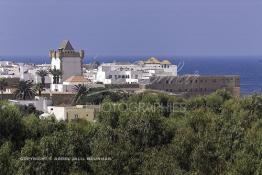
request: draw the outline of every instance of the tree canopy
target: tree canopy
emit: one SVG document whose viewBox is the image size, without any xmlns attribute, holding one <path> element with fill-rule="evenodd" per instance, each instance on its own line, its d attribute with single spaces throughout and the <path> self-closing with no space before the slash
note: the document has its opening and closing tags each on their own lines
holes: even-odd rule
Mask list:
<svg viewBox="0 0 262 175">
<path fill-rule="evenodd" d="M 89 122 L 80 120 L 68 122 L 44 119 L 40 120 L 34 113 L 23 113 L 16 107 L 5 102 L 0 102 L 0 174 L 56 174 L 72 174 L 110 174 L 114 175 L 131 174 L 186 174 L 206 175 L 229 174 L 262 174 L 262 97 L 258 94 L 240 98 L 233 98 L 225 91 L 220 90 L 210 95 L 186 99 L 155 93 L 134 94 L 124 98 L 112 99 L 110 96 L 102 100 L 102 108 L 96 122 Z"/>
</svg>

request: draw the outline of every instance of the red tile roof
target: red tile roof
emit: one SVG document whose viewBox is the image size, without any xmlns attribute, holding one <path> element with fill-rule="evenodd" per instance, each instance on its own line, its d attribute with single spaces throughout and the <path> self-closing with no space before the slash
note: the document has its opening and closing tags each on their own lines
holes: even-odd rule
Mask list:
<svg viewBox="0 0 262 175">
<path fill-rule="evenodd" d="M 85 83 L 90 82 L 90 80 L 85 78 L 83 77 L 85 76 L 72 76 L 70 77 L 66 80 L 63 82 L 69 82 L 74 83 L 72 82 L 76 83 L 74 82 L 80 82 Z"/>
</svg>

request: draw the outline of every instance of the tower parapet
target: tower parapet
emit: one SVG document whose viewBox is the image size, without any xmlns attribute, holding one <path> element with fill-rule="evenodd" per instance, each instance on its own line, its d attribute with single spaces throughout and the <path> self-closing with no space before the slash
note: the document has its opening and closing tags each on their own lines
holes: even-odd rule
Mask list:
<svg viewBox="0 0 262 175">
<path fill-rule="evenodd" d="M 79 55 L 80 53 L 80 58 L 82 58 L 83 59 L 85 55 L 84 50 L 80 50 Z"/>
<path fill-rule="evenodd" d="M 58 58 L 62 59 L 64 57 L 81 57 L 79 58 L 83 59 L 85 54 L 84 55 L 84 50 L 76 51 L 74 49 L 71 44 L 68 40 L 64 40 L 57 51 L 53 50 L 50 50 L 49 52 L 49 56 L 51 59 L 54 58 Z"/>
</svg>

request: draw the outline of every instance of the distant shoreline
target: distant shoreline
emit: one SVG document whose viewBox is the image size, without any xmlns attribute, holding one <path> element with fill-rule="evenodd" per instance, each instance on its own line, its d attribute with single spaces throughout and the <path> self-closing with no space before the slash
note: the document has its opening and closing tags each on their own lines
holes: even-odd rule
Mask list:
<svg viewBox="0 0 262 175">
<path fill-rule="evenodd" d="M 163 56 L 157 58 L 164 58 L 168 59 L 174 63 L 178 65 L 182 62 L 184 64 L 182 68 L 178 73 L 179 75 L 188 74 L 193 74 L 197 73 L 201 75 L 228 75 L 232 74 L 236 75 L 240 75 L 241 94 L 251 94 L 255 92 L 262 93 L 262 57 L 249 57 L 245 57 L 247 58 L 242 57 L 238 59 L 230 59 L 225 57 L 217 58 L 213 57 L 213 59 L 201 58 L 191 57 L 193 58 L 187 57 L 167 57 Z M 134 62 L 148 57 L 143 56 L 131 57 L 122 57 L 124 56 L 114 57 L 109 56 L 107 57 L 89 57 L 89 56 L 85 58 L 84 64 L 89 63 L 93 61 L 98 61 L 101 63 L 106 62 L 121 61 L 125 61 Z M 50 60 L 48 56 L 44 57 L 41 56 L 37 57 L 31 57 L 27 56 L 25 57 L 13 56 L 15 57 L 10 56 L 9 59 L 3 59 L 8 57 L 6 56 L 0 56 L 0 60 L 8 60 L 17 62 L 28 63 L 41 64 L 45 63 L 49 64 Z"/>
</svg>

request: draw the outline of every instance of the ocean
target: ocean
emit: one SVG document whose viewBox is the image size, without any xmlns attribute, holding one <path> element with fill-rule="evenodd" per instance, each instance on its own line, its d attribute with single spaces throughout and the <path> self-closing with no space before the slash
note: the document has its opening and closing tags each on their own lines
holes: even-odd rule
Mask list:
<svg viewBox="0 0 262 175">
<path fill-rule="evenodd" d="M 227 74 L 240 75 L 241 94 L 245 95 L 246 94 L 258 93 L 262 93 L 262 57 L 185 57 L 173 56 L 162 57 L 161 55 L 160 59 L 170 59 L 173 63 L 178 65 L 179 75 L 188 74 L 211 75 L 223 75 Z M 85 58 L 85 63 L 89 63 L 94 61 L 105 62 L 121 61 L 124 62 L 134 62 L 140 60 L 144 60 L 149 57 L 143 56 L 135 56 L 131 57 L 125 56 L 91 56 Z M 39 64 L 46 63 L 50 63 L 50 58 L 43 56 L 2 56 L 0 60 L 9 60 L 17 62 L 32 63 Z"/>
</svg>

